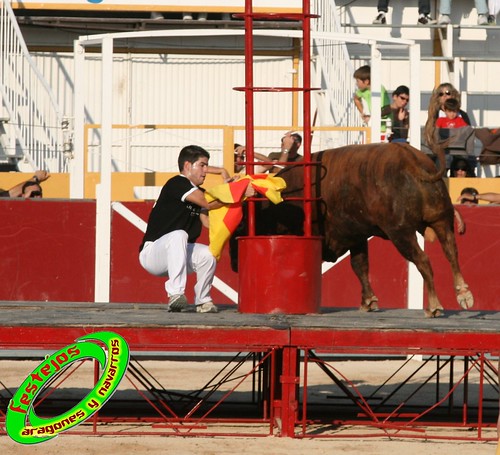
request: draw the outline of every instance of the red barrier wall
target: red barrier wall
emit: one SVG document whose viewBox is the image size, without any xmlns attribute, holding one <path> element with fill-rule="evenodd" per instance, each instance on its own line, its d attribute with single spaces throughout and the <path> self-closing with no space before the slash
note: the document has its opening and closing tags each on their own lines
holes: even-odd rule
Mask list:
<svg viewBox="0 0 500 455">
<path fill-rule="evenodd" d="M 0 219 L 2 220 L 0 228 L 0 275 L 1 279 L 0 292 L 0 300 L 39 301 L 94 301 L 95 233 L 95 201 L 63 201 L 36 199 L 0 199 Z"/>
<path fill-rule="evenodd" d="M 0 199 L 0 214 L 2 221 L 0 228 L 0 277 L 0 300 L 39 301 L 93 301 L 94 292 L 95 238 L 95 201 L 40 200 Z M 459 207 L 467 225 L 467 235 L 457 237 L 462 271 L 475 297 L 477 310 L 498 310 L 500 283 L 496 278 L 500 265 L 500 206 Z M 138 261 L 138 249 L 143 233 L 114 211 L 112 216 L 111 267 L 111 302 L 165 303 L 164 278 L 152 276 L 143 270 Z M 405 308 L 407 303 L 407 265 L 390 242 L 375 238 L 369 242 L 371 280 L 381 308 Z M 349 256 L 323 275 L 322 294 L 322 307 L 358 307 L 360 303 L 360 286 L 350 267 Z M 450 268 L 438 243 L 425 245 L 433 266 L 438 294 L 446 309 L 458 309 L 454 295 Z M 238 275 L 230 270 L 227 247 L 218 265 L 217 276 L 234 290 L 238 291 Z M 152 206 L 152 202 L 132 202 L 123 204 L 146 222 Z M 212 296 L 217 303 L 233 303 L 225 296 L 215 289 Z M 192 299 L 194 276 L 190 276 L 188 298 Z M 206 243 L 207 237 L 205 233 L 200 240 Z"/>
</svg>

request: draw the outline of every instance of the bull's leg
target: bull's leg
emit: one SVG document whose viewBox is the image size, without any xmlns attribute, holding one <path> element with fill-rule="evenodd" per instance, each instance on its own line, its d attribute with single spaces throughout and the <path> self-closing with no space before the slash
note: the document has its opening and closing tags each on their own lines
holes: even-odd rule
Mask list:
<svg viewBox="0 0 500 455">
<path fill-rule="evenodd" d="M 433 223 L 432 227 L 436 233 L 441 244 L 443 251 L 451 266 L 453 276 L 455 291 L 458 303 L 464 310 L 472 307 L 474 302 L 474 298 L 463 277 L 461 272 L 458 260 L 458 252 L 454 233 L 447 223 L 443 222 Z"/>
<path fill-rule="evenodd" d="M 351 257 L 351 267 L 359 280 L 362 288 L 362 298 L 360 310 L 368 312 L 372 311 L 376 311 L 379 309 L 378 304 L 378 299 L 375 295 L 371 287 L 368 273 L 369 269 L 368 254 L 368 244 L 366 240 L 350 249 Z"/>
<path fill-rule="evenodd" d="M 422 250 L 418 244 L 415 232 L 405 232 L 399 231 L 396 233 L 387 232 L 389 237 L 404 258 L 414 263 L 423 278 L 428 294 L 428 308 L 424 311 L 426 317 L 438 317 L 442 315 L 444 310 L 439 301 L 435 288 L 432 268 L 427 254 Z"/>
</svg>

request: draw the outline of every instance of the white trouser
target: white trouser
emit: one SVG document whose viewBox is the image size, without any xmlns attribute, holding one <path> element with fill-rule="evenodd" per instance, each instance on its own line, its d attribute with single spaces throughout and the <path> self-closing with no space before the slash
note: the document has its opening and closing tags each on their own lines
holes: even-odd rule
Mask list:
<svg viewBox="0 0 500 455">
<path fill-rule="evenodd" d="M 216 259 L 210 252 L 207 245 L 196 243 L 187 243 L 188 237 L 186 231 L 178 230 L 168 233 L 152 243 L 147 241 L 139 255 L 139 260 L 142 267 L 150 273 L 157 276 L 168 276 L 169 278 L 165 283 L 165 288 L 168 295 L 184 294 L 187 281 L 187 275 L 193 272 L 197 273 L 197 281 L 194 288 L 195 294 L 195 304 L 199 305 L 211 301 L 210 292 L 216 267 Z"/>
</svg>

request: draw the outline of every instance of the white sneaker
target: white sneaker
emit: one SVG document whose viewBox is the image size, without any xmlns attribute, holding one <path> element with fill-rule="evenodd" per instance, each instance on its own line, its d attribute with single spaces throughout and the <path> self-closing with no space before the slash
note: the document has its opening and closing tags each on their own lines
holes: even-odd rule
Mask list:
<svg viewBox="0 0 500 455">
<path fill-rule="evenodd" d="M 386 16 L 384 12 L 379 12 L 379 13 L 375 19 L 374 19 L 372 23 L 375 24 L 386 24 Z"/>
<path fill-rule="evenodd" d="M 445 14 L 441 14 L 439 17 L 438 21 L 438 25 L 447 25 L 451 23 L 451 21 L 450 16 Z"/>
<path fill-rule="evenodd" d="M 431 25 L 436 24 L 436 20 L 433 19 L 430 15 L 420 14 L 417 23 L 417 25 Z"/>
<path fill-rule="evenodd" d="M 199 305 L 196 306 L 196 312 L 199 313 L 218 313 L 218 308 L 211 301 L 203 304 Z"/>
<path fill-rule="evenodd" d="M 183 20 L 193 20 L 193 18 L 192 14 L 188 12 L 184 12 L 182 17 Z"/>
<path fill-rule="evenodd" d="M 172 295 L 169 299 L 168 307 L 168 312 L 180 312 L 188 306 L 188 303 L 186 297 L 182 294 L 178 294 L 176 295 Z"/>
<path fill-rule="evenodd" d="M 479 17 L 478 18 L 477 23 L 479 25 L 489 25 L 488 18 L 489 17 L 485 14 L 481 14 L 477 16 Z"/>
</svg>

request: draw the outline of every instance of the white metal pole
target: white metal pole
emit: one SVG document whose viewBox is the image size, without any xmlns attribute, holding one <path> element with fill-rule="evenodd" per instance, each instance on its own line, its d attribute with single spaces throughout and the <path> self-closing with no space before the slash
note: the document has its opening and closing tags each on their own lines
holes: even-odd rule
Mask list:
<svg viewBox="0 0 500 455">
<path fill-rule="evenodd" d="M 417 149 L 421 149 L 421 139 L 420 118 L 419 114 L 421 110 L 421 105 L 420 90 L 421 86 L 420 81 L 420 44 L 414 44 L 409 46 L 410 68 L 410 110 L 411 114 L 409 120 L 409 132 L 410 144 Z"/>
<path fill-rule="evenodd" d="M 380 142 L 381 132 L 381 88 L 382 84 L 381 71 L 382 67 L 381 63 L 382 59 L 380 50 L 378 48 L 377 42 L 373 42 L 371 45 L 371 109 L 371 116 L 370 120 L 372 133 L 371 142 L 376 143 Z"/>
<path fill-rule="evenodd" d="M 85 90 L 84 85 L 85 48 L 77 39 L 74 42 L 74 133 L 74 156 L 70 163 L 70 198 L 84 198 L 84 177 L 85 173 L 84 164 L 84 126 L 85 122 L 84 99 Z"/>
<path fill-rule="evenodd" d="M 407 301 L 409 309 L 423 309 L 424 303 L 424 284 L 423 279 L 420 273 L 416 267 L 412 262 L 408 262 L 408 292 Z M 425 244 L 423 236 L 418 233 L 416 233 L 418 245 L 423 249 Z"/>
<path fill-rule="evenodd" d="M 420 87 L 420 44 L 414 44 L 409 46 L 410 66 L 410 101 L 411 105 L 410 124 L 410 144 L 416 148 L 421 149 L 421 135 L 419 114 L 421 110 Z M 409 261 L 408 270 L 408 309 L 422 309 L 424 302 L 424 287 L 423 278 L 414 264 Z M 418 245 L 423 249 L 425 245 L 424 238 L 418 233 L 416 233 Z"/>
<path fill-rule="evenodd" d="M 110 253 L 111 221 L 111 159 L 112 137 L 113 59 L 113 38 L 105 37 L 102 41 L 102 82 L 101 133 L 102 137 L 101 146 L 101 164 L 100 183 L 97 187 L 96 194 L 96 242 L 95 293 L 95 302 L 109 302 L 110 298 Z"/>
</svg>

